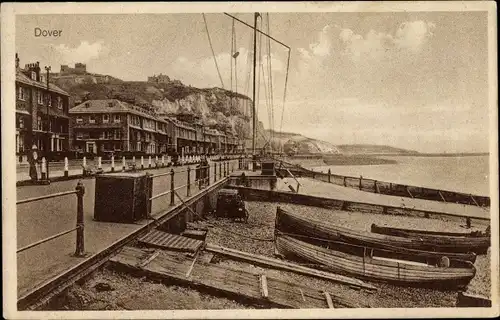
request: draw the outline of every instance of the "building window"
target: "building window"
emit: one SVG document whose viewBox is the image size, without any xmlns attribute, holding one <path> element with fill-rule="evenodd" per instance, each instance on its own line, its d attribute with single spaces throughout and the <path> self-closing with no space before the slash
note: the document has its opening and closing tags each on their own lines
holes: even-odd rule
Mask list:
<svg viewBox="0 0 500 320">
<path fill-rule="evenodd" d="M 42 91 L 38 90 L 37 93 L 37 99 L 39 104 L 43 104 L 43 95 Z"/>
<path fill-rule="evenodd" d="M 42 130 L 42 120 L 41 116 L 38 116 L 37 119 L 37 130 L 43 131 Z"/>
<path fill-rule="evenodd" d="M 76 119 L 76 123 L 83 123 L 83 118 L 80 116 L 79 115 Z"/>
<path fill-rule="evenodd" d="M 103 114 L 103 123 L 108 123 L 109 121 L 109 115 L 107 114 Z"/>
<path fill-rule="evenodd" d="M 19 117 L 19 123 L 18 121 L 19 125 L 18 128 L 23 129 L 24 127 L 24 119 L 23 117 Z"/>
<path fill-rule="evenodd" d="M 63 102 L 61 97 L 57 97 L 57 105 L 58 109 L 63 109 Z"/>
<path fill-rule="evenodd" d="M 121 130 L 115 130 L 114 133 L 114 138 L 117 139 L 121 139 Z"/>
<path fill-rule="evenodd" d="M 89 117 L 89 123 L 95 123 L 95 116 L 91 115 Z"/>
<path fill-rule="evenodd" d="M 120 116 L 119 114 L 115 114 L 114 117 L 114 121 L 115 123 L 119 123 L 121 121 Z"/>
<path fill-rule="evenodd" d="M 77 132 L 77 139 L 82 139 L 83 137 L 83 132 L 79 132 L 81 131 Z"/>
<path fill-rule="evenodd" d="M 25 94 L 24 89 L 23 87 L 19 87 L 18 90 L 18 98 L 19 100 L 23 100 L 24 102 L 25 98 Z"/>
</svg>

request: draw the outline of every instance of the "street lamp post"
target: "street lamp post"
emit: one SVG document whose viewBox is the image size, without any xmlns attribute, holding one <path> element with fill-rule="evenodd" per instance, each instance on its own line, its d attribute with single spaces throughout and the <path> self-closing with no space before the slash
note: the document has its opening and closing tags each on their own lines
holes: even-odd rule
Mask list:
<svg viewBox="0 0 500 320">
<path fill-rule="evenodd" d="M 51 69 L 51 67 L 49 66 L 45 66 L 45 69 L 47 74 L 46 78 L 47 92 L 47 104 L 46 108 L 47 112 L 47 142 L 46 149 L 49 150 L 50 140 L 50 120 L 49 107 L 49 103 L 51 98 L 50 94 L 49 81 L 49 73 Z M 51 180 L 49 178 L 49 162 L 50 164 L 49 155 L 49 151 L 47 151 L 47 155 L 46 160 L 47 160 L 46 165 L 47 166 L 46 170 L 47 176 L 47 180 Z"/>
</svg>

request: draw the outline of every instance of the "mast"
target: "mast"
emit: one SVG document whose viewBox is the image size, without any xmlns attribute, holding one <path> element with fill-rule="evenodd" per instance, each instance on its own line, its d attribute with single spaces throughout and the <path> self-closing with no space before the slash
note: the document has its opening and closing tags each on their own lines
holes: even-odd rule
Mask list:
<svg viewBox="0 0 500 320">
<path fill-rule="evenodd" d="M 257 25 L 257 18 L 259 17 L 259 13 L 256 12 L 254 15 L 254 36 L 253 51 L 254 55 L 253 60 L 253 100 L 252 98 L 253 104 L 253 126 L 252 147 L 252 153 L 254 157 L 256 153 L 256 140 L 255 142 L 256 134 L 256 100 L 255 102 L 256 96 L 256 47 Z"/>
</svg>

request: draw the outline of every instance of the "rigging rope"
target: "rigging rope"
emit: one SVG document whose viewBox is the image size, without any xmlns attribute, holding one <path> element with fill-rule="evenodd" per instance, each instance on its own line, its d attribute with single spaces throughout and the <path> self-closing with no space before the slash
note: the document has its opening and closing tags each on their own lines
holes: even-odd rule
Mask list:
<svg viewBox="0 0 500 320">
<path fill-rule="evenodd" d="M 283 103 L 281 119 L 280 128 L 280 135 L 282 135 L 283 116 L 284 115 L 285 105 L 286 100 L 287 86 L 289 72 L 290 58 L 291 50 L 289 47 L 288 54 L 287 64 L 286 73 L 285 82 L 283 99 Z"/>
<path fill-rule="evenodd" d="M 219 68 L 215 54 L 212 44 L 211 38 L 209 32 L 208 25 L 204 13 L 202 13 L 203 18 L 207 35 L 209 43 L 212 53 L 215 64 L 222 87 L 224 90 L 224 85 L 223 81 Z"/>
<path fill-rule="evenodd" d="M 271 139 L 275 138 L 274 137 L 274 101 L 273 90 L 272 73 L 272 69 L 271 48 L 271 40 L 272 39 L 268 38 L 268 53 L 269 75 L 269 81 L 270 93 L 271 115 L 270 131 Z M 266 14 L 267 20 L 267 32 L 270 36 L 270 24 L 269 13 Z"/>
</svg>

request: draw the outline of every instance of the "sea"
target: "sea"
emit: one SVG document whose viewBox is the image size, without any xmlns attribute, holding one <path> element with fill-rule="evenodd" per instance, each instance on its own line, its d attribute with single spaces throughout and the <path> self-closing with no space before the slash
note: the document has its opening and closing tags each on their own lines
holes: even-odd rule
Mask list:
<svg viewBox="0 0 500 320">
<path fill-rule="evenodd" d="M 490 194 L 489 172 L 489 155 L 482 155 L 480 156 L 448 156 L 444 157 L 412 156 L 385 156 L 377 158 L 391 159 L 397 161 L 397 164 L 372 165 L 357 165 L 321 166 L 309 167 L 309 169 L 326 172 L 331 169 L 332 174 L 335 174 L 373 179 L 381 181 L 432 188 L 450 191 L 454 191 L 487 196 Z"/>
</svg>

